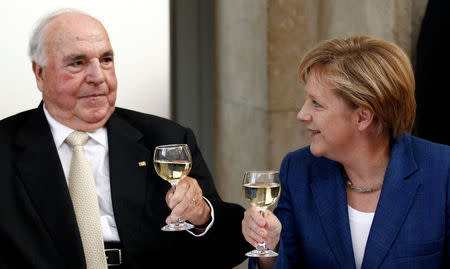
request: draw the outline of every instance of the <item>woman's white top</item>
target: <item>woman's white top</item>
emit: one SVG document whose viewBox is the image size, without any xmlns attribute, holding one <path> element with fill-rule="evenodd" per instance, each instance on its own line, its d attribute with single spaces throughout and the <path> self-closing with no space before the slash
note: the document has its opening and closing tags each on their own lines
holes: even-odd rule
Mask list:
<svg viewBox="0 0 450 269">
<path fill-rule="evenodd" d="M 348 205 L 348 210 L 350 227 L 351 235 L 353 250 L 355 258 L 356 269 L 360 269 L 362 265 L 365 249 L 368 237 L 373 219 L 375 213 L 373 212 L 370 213 L 358 211 L 349 206 Z"/>
</svg>

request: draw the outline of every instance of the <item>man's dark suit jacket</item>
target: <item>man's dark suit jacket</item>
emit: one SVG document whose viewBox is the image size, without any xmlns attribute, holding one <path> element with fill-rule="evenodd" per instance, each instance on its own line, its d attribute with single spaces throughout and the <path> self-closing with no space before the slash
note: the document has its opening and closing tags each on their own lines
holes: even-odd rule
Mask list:
<svg viewBox="0 0 450 269">
<path fill-rule="evenodd" d="M 217 194 L 209 171 L 204 161 L 191 131 L 169 120 L 124 109 L 117 108 L 106 125 L 108 134 L 111 190 L 112 201 L 116 223 L 123 248 L 124 264 L 125 268 L 149 268 L 157 264 L 164 264 L 164 268 L 229 268 L 245 260 L 244 253 L 249 247 L 241 234 L 241 223 L 244 209 L 237 205 L 223 202 Z M 24 112 L 0 121 L 0 268 L 85 268 L 83 249 L 67 185 L 51 132 L 41 104 L 38 108 Z M 165 196 L 171 185 L 160 178 L 156 173 L 153 166 L 153 151 L 158 144 L 187 143 L 192 151 L 193 165 L 190 176 L 197 179 L 205 197 L 213 204 L 215 215 L 215 224 L 203 237 L 196 237 L 186 232 L 164 232 L 160 230 L 170 212 L 165 202 Z M 138 166 L 140 161 L 145 161 L 147 166 Z M 211 260 L 221 260 L 220 264 Z"/>
</svg>

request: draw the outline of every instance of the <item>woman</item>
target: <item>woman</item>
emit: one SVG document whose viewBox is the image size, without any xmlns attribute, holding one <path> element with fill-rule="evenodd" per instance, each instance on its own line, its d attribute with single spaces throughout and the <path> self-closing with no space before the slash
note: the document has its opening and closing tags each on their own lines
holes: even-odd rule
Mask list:
<svg viewBox="0 0 450 269">
<path fill-rule="evenodd" d="M 247 210 L 241 226 L 246 240 L 254 246 L 264 240 L 269 248 L 277 250 L 280 255 L 276 258 L 258 258 L 259 268 L 329 268 L 450 268 L 449 234 L 450 230 L 450 147 L 433 143 L 405 134 L 412 129 L 415 114 L 414 77 L 410 62 L 404 52 L 394 44 L 367 36 L 353 36 L 347 39 L 334 39 L 322 42 L 308 52 L 299 67 L 300 78 L 305 85 L 306 100 L 297 117 L 304 124 L 311 135 L 311 145 L 290 153 L 283 160 L 280 171 L 282 191 L 278 205 L 273 214 L 268 212 L 262 217 L 254 207 Z"/>
</svg>

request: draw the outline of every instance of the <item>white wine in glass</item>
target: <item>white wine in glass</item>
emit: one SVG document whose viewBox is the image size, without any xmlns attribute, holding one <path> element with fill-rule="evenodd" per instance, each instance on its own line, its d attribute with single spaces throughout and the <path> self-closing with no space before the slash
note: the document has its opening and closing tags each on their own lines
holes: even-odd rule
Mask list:
<svg viewBox="0 0 450 269">
<path fill-rule="evenodd" d="M 154 156 L 154 166 L 155 170 L 159 176 L 170 183 L 173 187 L 175 192 L 177 183 L 188 175 L 192 166 L 192 159 L 188 145 L 184 144 L 175 144 L 171 145 L 163 145 L 155 147 Z M 164 226 L 160 230 L 167 231 L 177 231 L 188 230 L 195 227 L 191 224 L 184 221 L 180 218 L 175 222 Z"/>
<path fill-rule="evenodd" d="M 280 194 L 281 186 L 278 171 L 249 171 L 244 174 L 243 183 L 243 191 L 245 199 L 253 206 L 255 206 L 262 214 L 270 206 L 276 202 Z M 267 248 L 264 242 L 258 244 L 256 249 L 246 253 L 246 256 L 251 257 L 273 257 L 279 254 Z"/>
<path fill-rule="evenodd" d="M 254 184 L 247 184 L 243 185 L 244 189 L 244 196 L 247 201 L 253 206 L 257 207 L 259 210 L 263 210 L 268 207 L 274 204 L 278 198 L 280 193 L 281 185 L 278 183 L 270 183 L 268 184 L 260 184 L 262 185 Z"/>
<path fill-rule="evenodd" d="M 192 163 L 187 161 L 164 161 L 158 160 L 154 162 L 154 166 L 157 173 L 160 177 L 167 181 L 172 185 L 177 185 L 178 181 L 187 176 L 191 169 Z"/>
</svg>

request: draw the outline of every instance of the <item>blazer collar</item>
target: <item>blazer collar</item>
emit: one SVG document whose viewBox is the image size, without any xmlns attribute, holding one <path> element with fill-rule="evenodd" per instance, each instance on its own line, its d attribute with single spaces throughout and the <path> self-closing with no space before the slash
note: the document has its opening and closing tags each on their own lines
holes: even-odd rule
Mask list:
<svg viewBox="0 0 450 269">
<path fill-rule="evenodd" d="M 69 268 L 78 268 L 85 267 L 84 260 L 79 258 L 84 256 L 73 207 L 64 174 L 53 139 L 48 123 L 45 117 L 41 103 L 38 108 L 31 112 L 31 116 L 23 123 L 17 134 L 15 143 L 18 149 L 17 154 L 16 168 L 18 172 L 18 177 L 23 183 L 26 192 L 37 213 L 41 218 L 51 239 L 54 241 L 56 248 Z"/>
<path fill-rule="evenodd" d="M 153 184 L 148 184 L 147 175 L 148 169 L 153 169 L 152 152 L 144 145 L 142 133 L 122 118 L 115 111 L 112 115 L 107 124 L 109 151 L 110 176 L 111 192 L 114 214 L 122 244 L 127 245 L 136 245 L 128 240 L 139 241 L 139 237 L 144 215 L 146 192 Z"/>
<path fill-rule="evenodd" d="M 420 179 L 409 177 L 418 169 L 414 157 L 409 136 L 403 135 L 402 139 L 397 139 L 392 142 L 390 158 L 386 172 L 382 189 L 367 243 L 362 268 L 378 268 L 383 261 L 395 238 L 400 229 L 414 198 L 418 187 L 421 183 Z M 313 165 L 312 179 L 310 185 L 314 200 L 327 240 L 340 268 L 355 268 L 354 256 L 351 238 L 346 194 L 344 180 L 341 173 L 339 163 L 328 161 L 324 158 L 319 158 Z"/>
<path fill-rule="evenodd" d="M 314 200 L 324 232 L 332 252 L 340 268 L 344 269 L 351 268 L 355 268 L 354 256 L 353 252 L 348 215 L 347 200 L 344 181 L 340 171 L 340 165 L 335 162 L 329 161 L 324 158 L 319 158 L 313 165 L 314 167 L 312 176 L 312 180 L 310 185 Z"/>
<path fill-rule="evenodd" d="M 418 169 L 414 156 L 411 144 L 411 139 L 408 135 L 404 134 L 402 138 L 394 140 L 392 144 L 390 160 L 386 171 L 383 186 L 377 206 L 368 239 L 363 260 L 362 268 L 378 268 L 382 263 L 387 253 L 401 228 L 415 197 L 417 190 L 422 183 L 422 179 L 417 177 L 411 177 Z"/>
</svg>

